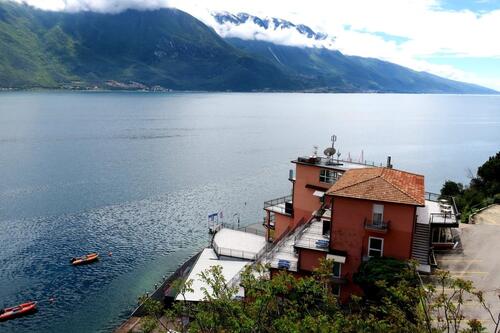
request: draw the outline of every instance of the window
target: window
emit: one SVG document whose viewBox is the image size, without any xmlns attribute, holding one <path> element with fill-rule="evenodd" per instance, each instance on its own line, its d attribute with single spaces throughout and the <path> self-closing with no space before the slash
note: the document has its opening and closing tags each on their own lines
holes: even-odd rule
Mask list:
<svg viewBox="0 0 500 333">
<path fill-rule="evenodd" d="M 333 284 L 332 287 L 332 291 L 333 295 L 340 296 L 340 285 L 336 284 Z"/>
<path fill-rule="evenodd" d="M 333 183 L 338 179 L 339 175 L 339 174 L 337 171 L 325 169 L 321 169 L 320 172 L 319 181 L 325 183 Z"/>
<path fill-rule="evenodd" d="M 333 277 L 335 277 L 340 278 L 341 272 L 341 263 L 335 262 L 334 261 L 333 268 Z"/>
<path fill-rule="evenodd" d="M 369 237 L 368 246 L 368 256 L 371 257 L 382 257 L 383 255 L 383 238 Z"/>
<path fill-rule="evenodd" d="M 383 222 L 383 218 L 384 206 L 379 204 L 374 204 L 373 207 L 373 212 L 372 219 L 373 225 L 381 225 Z"/>
</svg>

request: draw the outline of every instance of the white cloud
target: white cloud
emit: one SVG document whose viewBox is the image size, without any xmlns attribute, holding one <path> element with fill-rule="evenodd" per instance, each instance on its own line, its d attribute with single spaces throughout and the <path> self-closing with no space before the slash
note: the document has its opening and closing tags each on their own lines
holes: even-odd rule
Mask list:
<svg viewBox="0 0 500 333">
<path fill-rule="evenodd" d="M 375 57 L 397 63 L 418 70 L 424 70 L 451 78 L 481 84 L 500 89 L 500 78 L 486 78 L 473 73 L 466 73 L 448 65 L 435 65 L 419 60 L 433 55 L 444 54 L 457 57 L 490 58 L 500 58 L 500 45 L 497 34 L 500 30 L 500 9 L 480 14 L 468 10 L 454 11 L 442 9 L 439 0 L 275 0 L 142 0 L 26 0 L 26 2 L 46 9 L 67 10 L 90 10 L 115 12 L 129 7 L 143 9 L 171 6 L 188 12 L 208 24 L 215 24 L 208 11 L 223 10 L 234 13 L 243 11 L 260 16 L 273 16 L 308 25 L 315 30 L 324 32 L 336 37 L 335 47 L 346 54 Z M 262 39 L 299 44 L 305 42 L 294 35 L 287 35 L 281 32 L 271 35 L 252 26 L 247 25 L 233 32 L 216 27 L 219 33 L 229 35 L 237 32 L 254 38 L 253 32 L 257 32 Z M 381 32 L 395 36 L 405 37 L 407 40 L 398 44 L 373 34 Z"/>
<path fill-rule="evenodd" d="M 213 17 L 211 18 L 207 18 L 206 23 L 212 26 L 221 37 L 228 38 L 234 37 L 243 39 L 267 41 L 283 45 L 306 47 L 323 47 L 332 48 L 334 47 L 333 42 L 329 37 L 324 40 L 316 40 L 312 38 L 309 38 L 295 29 L 294 28 L 288 29 L 275 28 L 275 24 L 270 20 L 268 29 L 265 28 L 253 22 L 253 20 L 248 20 L 244 23 L 237 25 L 227 22 L 219 25 Z"/>
</svg>

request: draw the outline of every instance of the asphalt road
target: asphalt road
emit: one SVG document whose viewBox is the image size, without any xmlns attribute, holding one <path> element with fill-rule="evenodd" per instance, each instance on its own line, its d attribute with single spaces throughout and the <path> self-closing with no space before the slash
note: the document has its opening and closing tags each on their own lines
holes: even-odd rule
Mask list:
<svg viewBox="0 0 500 333">
<path fill-rule="evenodd" d="M 461 250 L 454 251 L 446 254 L 439 254 L 436 256 L 439 269 L 446 270 L 450 272 L 452 276 L 461 278 L 473 281 L 476 288 L 483 291 L 487 301 L 490 305 L 494 316 L 497 317 L 500 312 L 500 205 L 496 205 L 485 210 L 477 215 L 475 219 L 475 224 L 461 224 L 459 230 L 461 241 Z M 492 331 L 493 323 L 488 313 L 480 305 L 474 297 L 467 297 L 464 307 L 464 314 L 467 319 L 475 318 L 481 320 L 484 326 L 489 327 L 488 332 Z"/>
</svg>

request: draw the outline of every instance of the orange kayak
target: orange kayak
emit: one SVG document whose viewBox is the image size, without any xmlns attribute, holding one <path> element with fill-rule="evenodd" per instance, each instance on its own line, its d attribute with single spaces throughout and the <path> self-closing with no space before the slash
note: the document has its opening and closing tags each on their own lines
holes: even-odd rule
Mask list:
<svg viewBox="0 0 500 333">
<path fill-rule="evenodd" d="M 79 265 L 88 264 L 98 260 L 99 254 L 97 253 L 91 253 L 80 257 L 72 258 L 70 262 L 71 262 L 72 265 Z"/>
<path fill-rule="evenodd" d="M 37 306 L 37 302 L 32 301 L 30 302 L 24 303 L 17 306 L 3 309 L 0 309 L 0 321 L 3 321 L 11 319 L 25 315 L 33 312 L 36 311 Z"/>
</svg>

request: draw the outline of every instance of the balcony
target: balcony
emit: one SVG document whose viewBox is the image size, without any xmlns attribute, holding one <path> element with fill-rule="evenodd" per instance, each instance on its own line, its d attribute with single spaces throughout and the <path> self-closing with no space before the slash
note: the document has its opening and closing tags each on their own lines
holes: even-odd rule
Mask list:
<svg viewBox="0 0 500 333">
<path fill-rule="evenodd" d="M 295 242 L 294 246 L 297 248 L 302 248 L 315 250 L 327 252 L 329 251 L 330 243 L 329 234 L 325 235 L 323 232 L 323 221 L 313 221 L 307 225 L 303 230 L 299 232 L 295 238 Z"/>
<path fill-rule="evenodd" d="M 387 233 L 389 227 L 390 221 L 380 221 L 370 220 L 365 218 L 364 223 L 365 229 L 371 231 L 382 233 Z"/>
<path fill-rule="evenodd" d="M 331 282 L 334 284 L 346 284 L 348 281 L 347 275 L 340 276 L 332 275 L 331 278 Z"/>
<path fill-rule="evenodd" d="M 433 227 L 458 227 L 460 219 L 460 214 L 456 206 L 455 201 L 453 197 L 448 197 L 437 194 L 430 193 L 426 193 L 426 204 L 424 208 L 420 210 L 417 214 L 422 215 L 422 219 L 416 222 L 423 223 L 429 223 Z M 427 215 L 428 219 L 428 222 L 424 220 Z"/>
<path fill-rule="evenodd" d="M 264 202 L 264 209 L 270 212 L 272 212 L 290 216 L 293 216 L 293 208 L 292 195 L 282 197 L 278 198 Z"/>
</svg>

